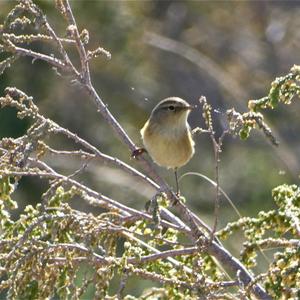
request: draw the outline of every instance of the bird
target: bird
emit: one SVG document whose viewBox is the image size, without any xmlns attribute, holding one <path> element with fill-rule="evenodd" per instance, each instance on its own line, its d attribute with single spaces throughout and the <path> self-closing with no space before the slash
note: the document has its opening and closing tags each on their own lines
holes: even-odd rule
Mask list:
<svg viewBox="0 0 300 300">
<path fill-rule="evenodd" d="M 190 127 L 187 120 L 190 112 L 194 107 L 184 100 L 178 97 L 169 97 L 159 102 L 153 109 L 148 119 L 140 131 L 142 139 L 145 149 L 156 164 L 165 168 L 174 170 L 176 185 L 176 194 L 180 195 L 178 180 L 178 176 L 177 172 L 179 168 L 187 164 L 195 153 L 195 146 Z"/>
</svg>

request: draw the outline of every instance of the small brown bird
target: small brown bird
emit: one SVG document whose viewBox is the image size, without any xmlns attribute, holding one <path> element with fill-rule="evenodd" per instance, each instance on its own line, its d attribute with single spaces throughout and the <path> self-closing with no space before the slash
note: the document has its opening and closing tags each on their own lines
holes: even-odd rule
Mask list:
<svg viewBox="0 0 300 300">
<path fill-rule="evenodd" d="M 149 118 L 141 130 L 141 134 L 145 148 L 153 160 L 159 165 L 174 170 L 175 174 L 177 195 L 179 192 L 177 172 L 178 168 L 186 164 L 190 160 L 194 153 L 194 143 L 187 119 L 190 112 L 194 107 L 190 105 L 183 99 L 176 97 L 171 97 L 163 100 L 154 107 Z"/>
</svg>

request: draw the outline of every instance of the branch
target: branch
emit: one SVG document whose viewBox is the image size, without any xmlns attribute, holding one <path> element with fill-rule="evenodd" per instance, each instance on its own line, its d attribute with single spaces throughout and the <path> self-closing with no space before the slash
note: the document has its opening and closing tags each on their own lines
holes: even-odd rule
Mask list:
<svg viewBox="0 0 300 300">
<path fill-rule="evenodd" d="M 133 268 L 132 266 L 139 265 L 141 262 L 134 258 L 128 258 L 127 261 L 131 266 L 125 266 L 125 271 L 126 270 L 142 277 L 143 278 L 148 279 L 159 282 L 163 284 L 167 284 L 176 285 L 191 289 L 197 289 L 202 287 L 206 285 L 206 284 L 212 288 L 215 287 L 231 287 L 237 285 L 237 282 L 233 281 L 222 282 L 212 283 L 200 282 L 193 285 L 188 284 L 183 281 L 178 280 L 164 277 L 153 272 L 148 272 L 142 269 Z M 59 243 L 61 244 L 49 245 L 47 250 L 50 248 L 57 249 L 61 248 L 63 249 L 74 250 L 85 253 L 89 257 L 75 257 L 72 261 L 79 263 L 86 260 L 90 258 L 91 252 L 87 247 L 76 244 Z M 92 258 L 99 266 L 106 265 L 110 265 L 114 263 L 118 264 L 121 258 L 109 257 L 104 257 L 96 253 L 92 253 Z M 58 258 L 50 259 L 50 262 L 56 262 L 64 264 L 68 260 L 59 256 Z M 140 258 L 146 261 L 150 256 L 145 256 Z M 163 257 L 165 253 L 161 253 Z"/>
<path fill-rule="evenodd" d="M 12 51 L 11 52 L 17 54 L 15 55 L 24 56 L 28 56 L 34 58 L 34 60 L 41 60 L 46 62 L 55 67 L 59 69 L 65 70 L 67 72 L 71 71 L 69 69 L 69 68 L 64 62 L 57 58 L 44 54 L 36 52 L 35 51 L 16 46 L 10 42 L 8 42 L 10 47 L 12 48 Z"/>
<path fill-rule="evenodd" d="M 29 159 L 30 162 L 48 171 L 33 170 L 35 169 L 24 171 L 1 170 L 0 174 L 4 176 L 36 176 L 42 178 L 58 180 L 62 182 L 67 183 L 74 186 L 78 188 L 85 193 L 88 197 L 84 197 L 82 198 L 91 205 L 96 205 L 111 210 L 118 209 L 126 216 L 135 215 L 139 216 L 148 221 L 152 221 L 152 216 L 146 213 L 141 212 L 132 208 L 126 206 L 102 194 L 95 191 L 80 183 L 75 180 L 63 175 L 57 173 L 43 162 L 34 160 L 30 158 Z M 161 225 L 166 227 L 175 229 L 181 231 L 186 232 L 185 228 L 178 227 L 178 226 L 166 221 L 162 220 Z"/>
<path fill-rule="evenodd" d="M 141 155 L 138 159 L 146 172 L 154 181 L 159 186 L 159 190 L 166 193 L 181 217 L 190 228 L 190 231 L 165 221 L 161 221 L 161 225 L 181 231 L 189 236 L 197 247 L 206 249 L 210 255 L 212 255 L 223 264 L 231 269 L 235 274 L 240 273 L 240 279 L 245 287 L 254 279 L 243 265 L 224 248 L 215 241 L 210 241 L 200 230 L 197 220 L 191 211 L 176 196 L 172 190 L 160 176 L 155 171 L 153 163 L 147 160 Z M 50 64 L 68 72 L 72 74 L 74 79 L 78 81 L 85 91 L 92 99 L 95 103 L 98 110 L 106 121 L 112 128 L 122 142 L 127 145 L 131 153 L 137 148 L 125 131 L 108 109 L 92 85 L 90 78 L 88 61 L 85 49 L 84 43 L 81 41 L 77 26 L 68 1 L 64 0 L 69 28 L 74 37 L 80 58 L 81 64 L 81 70 L 80 74 L 75 72 L 72 68 L 61 60 L 12 45 L 14 51 L 23 56 L 29 56 L 46 61 Z M 35 163 L 40 167 L 46 169 L 46 171 L 13 171 L 1 170 L 2 175 L 21 176 L 37 176 L 61 181 L 75 186 L 80 190 L 85 192 L 89 196 L 84 199 L 91 204 L 96 204 L 109 209 L 119 208 L 125 216 L 136 215 L 150 221 L 152 220 L 152 216 L 138 211 L 121 204 L 116 201 L 96 192 L 68 177 L 58 174 L 44 163 L 40 161 L 29 160 L 31 163 Z M 259 285 L 255 284 L 252 288 L 253 293 L 261 299 L 271 299 Z M 146 275 L 145 271 L 141 271 L 141 276 Z M 61 46 L 60 41 L 56 40 L 60 48 Z M 126 167 L 127 172 L 130 169 Z M 174 281 L 169 282 L 174 284 Z"/>
<path fill-rule="evenodd" d="M 239 274 L 240 279 L 245 288 L 254 281 L 254 278 L 241 262 L 230 254 L 230 252 L 223 247 L 219 245 L 214 241 L 212 242 L 207 248 L 208 253 L 213 256 L 217 258 L 220 263 L 224 266 L 228 267 L 235 274 Z M 252 291 L 255 296 L 259 299 L 264 300 L 272 300 L 272 296 L 271 298 L 260 285 L 256 283 L 252 287 Z"/>
<path fill-rule="evenodd" d="M 75 21 L 75 19 L 68 0 L 63 0 L 63 4 L 65 7 L 65 15 L 67 20 L 69 24 L 69 30 L 76 42 L 76 46 L 80 57 L 81 66 L 82 70 L 82 78 L 81 78 L 86 84 L 90 84 L 91 82 L 89 67 L 89 65 L 85 48 L 83 43 L 81 40 L 77 25 Z"/>
</svg>

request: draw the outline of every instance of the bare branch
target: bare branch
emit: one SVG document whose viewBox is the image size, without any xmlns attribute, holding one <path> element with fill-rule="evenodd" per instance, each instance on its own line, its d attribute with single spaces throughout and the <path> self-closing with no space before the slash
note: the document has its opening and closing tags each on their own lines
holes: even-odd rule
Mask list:
<svg viewBox="0 0 300 300">
<path fill-rule="evenodd" d="M 40 60 L 44 61 L 57 68 L 69 72 L 69 70 L 68 66 L 59 59 L 54 57 L 31 50 L 16 46 L 10 42 L 8 42 L 10 47 L 12 48 L 12 53 L 14 53 L 17 55 L 22 56 L 26 56 L 34 58 L 34 60 Z"/>
<path fill-rule="evenodd" d="M 89 67 L 86 51 L 83 43 L 81 40 L 80 36 L 75 19 L 68 0 L 63 0 L 64 5 L 65 9 L 65 15 L 69 24 L 69 31 L 76 42 L 76 46 L 80 57 L 81 66 L 82 70 L 82 79 L 84 83 L 88 84 L 92 83 L 91 82 Z"/>
</svg>

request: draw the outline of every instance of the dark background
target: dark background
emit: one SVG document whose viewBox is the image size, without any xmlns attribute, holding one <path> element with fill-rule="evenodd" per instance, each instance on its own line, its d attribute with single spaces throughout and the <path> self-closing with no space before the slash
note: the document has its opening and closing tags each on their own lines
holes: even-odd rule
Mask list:
<svg viewBox="0 0 300 300">
<path fill-rule="evenodd" d="M 247 111 L 247 101 L 267 95 L 271 82 L 278 76 L 288 73 L 293 64 L 300 64 L 300 3 L 295 1 L 117 1 L 70 1 L 80 30 L 87 28 L 90 34 L 89 50 L 101 46 L 112 52 L 112 59 L 108 60 L 103 56 L 93 61 L 91 65 L 92 80 L 97 90 L 113 114 L 137 144 L 141 145 L 139 131 L 152 109 L 161 99 L 171 96 L 181 97 L 196 105 L 200 96 L 205 95 L 216 111 L 213 115 L 216 132 L 219 136 L 227 125 L 224 112 L 234 106 L 239 112 Z M 258 211 L 272 209 L 274 205 L 271 196 L 271 189 L 282 183 L 298 183 L 300 145 L 299 141 L 300 117 L 300 102 L 296 100 L 291 106 L 279 105 L 277 110 L 266 112 L 266 119 L 281 144 L 278 148 L 271 145 L 260 132 L 254 132 L 247 141 L 229 137 L 225 139 L 220 166 L 220 184 L 244 216 L 255 216 Z M 92 101 L 77 87 L 70 84 L 67 79 L 62 79 L 45 63 L 37 61 L 33 64 L 29 58 L 23 58 L 1 76 L 0 87 L 1 95 L 6 86 L 15 86 L 33 97 L 43 114 L 92 143 L 105 153 L 115 156 L 139 168 L 135 161 L 131 161 L 129 151 L 115 136 L 96 109 Z M 81 178 L 88 185 L 125 204 L 142 209 L 154 191 L 145 187 L 119 170 L 93 162 Z M 211 184 L 196 176 L 186 176 L 180 183 L 181 191 L 186 197 L 188 206 L 209 224 L 213 224 L 213 214 L 215 191 Z M 187 172 L 199 172 L 214 179 L 214 155 L 210 138 L 204 134 L 196 137 L 196 153 L 190 163 L 180 170 L 180 174 Z M 39 195 L 45 191 L 47 182 L 23 178 L 16 194 L 21 210 L 29 203 L 33 204 L 40 201 Z M 0 137 L 23 135 L 31 122 L 16 120 L 14 109 L 1 109 L 0 114 Z M 65 24 L 63 19 L 54 8 L 52 1 L 38 1 L 60 37 L 66 36 Z M 63 157 L 50 156 L 46 159 L 55 168 L 65 174 L 71 173 L 80 164 L 74 160 Z M 237 220 L 237 215 L 227 201 L 221 198 L 220 229 L 230 220 Z M 72 149 L 77 148 L 70 141 L 58 136 L 51 139 L 51 145 L 58 149 Z M 190 127 L 203 126 L 200 107 L 190 115 Z M 13 2 L 1 0 L 0 5 L 0 21 L 3 22 L 5 16 L 13 6 Z M 174 174 L 157 166 L 158 172 L 174 187 Z M 36 43 L 34 47 L 42 52 L 49 53 L 49 44 Z M 75 207 L 87 211 L 94 210 L 83 203 L 74 203 Z M 235 241 L 228 246 L 237 254 L 240 244 Z"/>
</svg>

